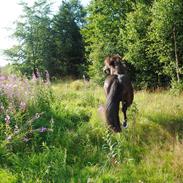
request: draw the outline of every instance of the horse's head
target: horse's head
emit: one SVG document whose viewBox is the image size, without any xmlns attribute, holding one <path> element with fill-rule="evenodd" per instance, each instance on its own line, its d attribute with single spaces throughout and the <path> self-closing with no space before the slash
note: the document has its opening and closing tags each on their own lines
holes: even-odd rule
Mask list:
<svg viewBox="0 0 183 183">
<path fill-rule="evenodd" d="M 124 59 L 122 59 L 120 55 L 116 54 L 118 55 L 113 55 L 109 57 L 110 56 L 106 57 L 106 58 L 104 62 L 105 65 L 103 69 L 105 73 L 113 75 L 114 74 L 125 74 L 127 70 L 126 63 L 125 65 Z"/>
</svg>

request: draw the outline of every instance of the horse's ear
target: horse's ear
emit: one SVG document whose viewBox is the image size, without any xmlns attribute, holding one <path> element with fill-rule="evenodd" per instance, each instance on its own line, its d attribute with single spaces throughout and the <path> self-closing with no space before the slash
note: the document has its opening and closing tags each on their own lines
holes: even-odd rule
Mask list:
<svg viewBox="0 0 183 183">
<path fill-rule="evenodd" d="M 105 65 L 110 64 L 110 58 L 111 57 L 107 56 L 104 61 L 104 63 Z"/>
</svg>

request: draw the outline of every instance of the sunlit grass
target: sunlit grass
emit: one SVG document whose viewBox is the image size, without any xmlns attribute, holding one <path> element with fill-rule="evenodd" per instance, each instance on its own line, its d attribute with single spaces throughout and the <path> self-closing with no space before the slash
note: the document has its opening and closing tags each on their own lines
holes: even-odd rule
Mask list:
<svg viewBox="0 0 183 183">
<path fill-rule="evenodd" d="M 182 139 L 183 125 L 183 96 L 173 96 L 169 91 L 153 92 L 141 91 L 135 93 L 135 97 L 134 102 L 137 108 L 134 115 L 133 106 L 128 110 L 129 118 L 129 129 L 125 130 L 120 134 L 111 134 L 110 138 L 114 139 L 114 144 L 116 143 L 120 146 L 113 147 L 114 153 L 118 153 L 118 159 L 121 163 L 121 169 L 124 169 L 123 164 L 127 165 L 129 160 L 131 164 L 127 169 L 132 166 L 132 176 L 134 173 L 134 177 L 121 179 L 119 174 L 118 179 L 114 179 L 114 181 L 137 181 L 138 178 L 139 181 L 152 182 L 170 182 L 179 181 L 182 172 L 172 168 L 172 162 L 175 167 L 179 167 L 182 162 L 176 163 L 176 158 L 180 152 L 181 143 L 178 142 Z M 105 103 L 105 97 L 103 88 L 97 86 L 93 91 L 89 86 L 85 87 L 82 83 L 80 88 L 75 90 L 79 98 L 85 100 L 87 99 L 80 96 L 88 95 L 91 91 L 94 100 L 98 101 L 92 106 L 92 115 L 90 119 L 91 126 L 99 133 L 102 133 L 104 137 L 103 129 L 105 131 L 107 127 L 97 110 L 98 106 Z M 74 88 L 68 88 L 67 93 L 71 92 Z M 77 97 L 72 101 L 77 103 Z M 121 171 L 118 172 L 117 165 L 116 174 L 121 173 Z M 134 169 L 138 168 L 140 170 L 133 170 Z M 134 164 L 137 160 L 138 164 Z M 122 119 L 122 114 L 120 114 L 120 115 Z M 63 84 L 60 88 L 64 86 Z M 112 183 L 113 178 L 111 178 Z M 123 150 L 119 149 L 123 148 Z M 108 177 L 106 173 L 106 177 Z"/>
<path fill-rule="evenodd" d="M 57 81 L 51 85 L 52 91 L 50 96 L 49 91 L 40 90 L 34 98 L 35 102 L 31 103 L 32 107 L 27 112 L 31 114 L 37 111 L 44 113 L 35 125 L 40 125 L 49 124 L 54 132 L 37 135 L 30 142 L 18 147 L 17 149 L 13 149 L 17 142 L 11 146 L 0 146 L 0 155 L 5 158 L 1 159 L 2 167 L 6 167 L 12 178 L 17 177 L 12 181 L 27 182 L 74 182 L 96 182 L 100 183 L 107 182 L 119 182 L 123 183 L 150 182 L 154 183 L 158 182 L 173 183 L 182 181 L 183 171 L 182 172 L 183 162 L 182 156 L 183 150 L 182 141 L 183 127 L 183 96 L 173 96 L 167 91 L 151 93 L 146 91 L 140 91 L 135 93 L 134 103 L 128 110 L 128 114 L 129 128 L 117 134 L 110 132 L 100 110 L 100 106 L 104 107 L 106 98 L 102 87 L 98 86 L 92 82 L 85 82 L 82 80 Z M 121 122 L 123 116 L 121 111 L 120 116 Z"/>
</svg>

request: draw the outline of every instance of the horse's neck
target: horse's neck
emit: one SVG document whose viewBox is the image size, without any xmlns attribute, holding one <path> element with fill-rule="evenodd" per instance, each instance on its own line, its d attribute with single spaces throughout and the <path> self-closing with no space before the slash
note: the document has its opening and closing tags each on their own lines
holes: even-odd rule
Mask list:
<svg viewBox="0 0 183 183">
<path fill-rule="evenodd" d="M 127 74 L 127 70 L 126 67 L 124 67 L 121 63 L 120 65 L 113 67 L 110 68 L 110 74 L 112 75 L 116 74 L 114 75 Z"/>
</svg>

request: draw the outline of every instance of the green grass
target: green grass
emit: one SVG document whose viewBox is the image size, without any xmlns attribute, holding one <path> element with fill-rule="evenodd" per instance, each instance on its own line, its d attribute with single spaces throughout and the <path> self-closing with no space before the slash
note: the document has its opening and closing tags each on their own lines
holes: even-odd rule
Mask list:
<svg viewBox="0 0 183 183">
<path fill-rule="evenodd" d="M 30 182 L 81 183 L 89 182 L 98 183 L 136 183 L 140 182 L 149 183 L 178 183 L 183 181 L 183 146 L 182 142 L 183 126 L 183 96 L 173 96 L 167 91 L 151 93 L 144 91 L 135 93 L 134 105 L 128 110 L 129 128 L 124 130 L 119 134 L 108 131 L 107 126 L 103 119 L 103 114 L 98 111 L 99 106 L 105 104 L 105 96 L 102 88 L 92 83 L 88 83 L 84 84 L 83 81 L 70 81 L 68 82 L 58 82 L 52 85 L 53 92 L 43 91 L 35 97 L 35 102 L 30 104 L 29 113 L 32 114 L 38 111 L 45 113 L 32 125 L 38 127 L 45 125 L 53 129 L 53 131 L 35 135 L 30 142 L 22 143 L 17 142 L 7 145 L 1 145 L 0 150 L 0 159 L 1 163 L 0 178 L 2 175 L 7 182 Z M 120 115 L 122 120 L 122 113 Z"/>
</svg>

